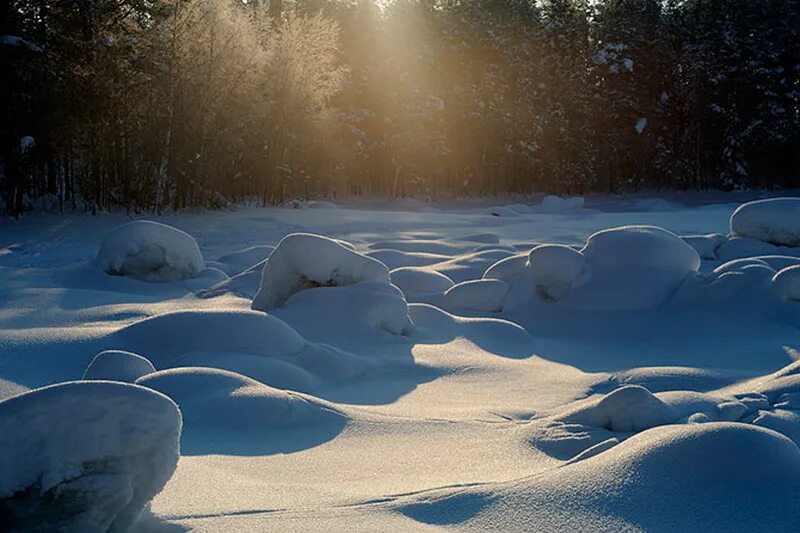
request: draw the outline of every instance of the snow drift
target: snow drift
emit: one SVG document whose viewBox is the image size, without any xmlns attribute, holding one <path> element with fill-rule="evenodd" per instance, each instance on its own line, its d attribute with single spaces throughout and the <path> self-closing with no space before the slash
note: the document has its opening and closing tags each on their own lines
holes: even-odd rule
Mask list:
<svg viewBox="0 0 800 533">
<path fill-rule="evenodd" d="M 177 281 L 195 277 L 206 267 L 196 240 L 186 233 L 168 225 L 150 221 L 134 221 L 116 227 L 103 241 L 97 256 L 97 264 L 106 272 L 113 275 L 129 276 L 143 281 L 164 282 Z"/>
<path fill-rule="evenodd" d="M 148 501 L 161 490 L 176 468 L 179 452 L 181 416 L 175 404 L 166 396 L 136 385 L 107 382 L 68 382 L 30 391 L 0 402 L 0 518 L 8 529 L 23 531 L 124 531 L 135 521 Z"/>
</svg>

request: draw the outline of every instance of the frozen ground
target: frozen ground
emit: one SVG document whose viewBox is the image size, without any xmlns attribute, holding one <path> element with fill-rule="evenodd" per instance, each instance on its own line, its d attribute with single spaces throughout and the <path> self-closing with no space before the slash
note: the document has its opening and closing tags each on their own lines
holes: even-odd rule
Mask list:
<svg viewBox="0 0 800 533">
<path fill-rule="evenodd" d="M 678 531 L 794 530 L 800 517 L 800 323 L 800 274 L 796 204 L 741 212 L 731 235 L 730 217 L 747 196 L 740 194 L 531 202 L 474 201 L 432 206 L 417 201 L 320 203 L 291 208 L 198 212 L 147 218 L 183 231 L 127 227 L 98 251 L 112 228 L 131 220 L 120 213 L 97 216 L 44 214 L 0 223 L 0 400 L 0 430 L 25 427 L 25 436 L 0 436 L 0 450 L 19 458 L 13 478 L 0 470 L 0 521 L 23 509 L 43 491 L 39 477 L 102 496 L 109 487 L 93 480 L 110 464 L 153 492 L 169 474 L 169 424 L 150 422 L 170 415 L 168 397 L 180 407 L 183 423 L 178 468 L 133 529 L 144 531 L 619 530 Z M 82 379 L 111 379 L 132 383 L 113 389 L 125 408 L 110 412 L 93 380 L 65 386 L 74 402 L 50 413 L 59 423 L 49 423 L 47 403 L 63 393 L 51 388 L 19 396 L 26 389 Z M 64 439 L 105 443 L 70 465 L 70 454 L 45 442 L 49 426 Z M 161 427 L 134 450 L 92 420 L 115 420 L 134 433 Z M 91 424 L 91 434 L 69 434 L 70 405 L 89 408 L 74 423 Z M 163 470 L 140 466 L 142 450 L 164 450 Z M 126 524 L 147 493 L 118 504 Z M 105 528 L 117 514 L 82 514 Z M 49 459 L 33 466 L 22 446 Z M 43 418 L 28 422 L 18 405 Z M 588 238 L 602 229 L 630 226 Z"/>
</svg>

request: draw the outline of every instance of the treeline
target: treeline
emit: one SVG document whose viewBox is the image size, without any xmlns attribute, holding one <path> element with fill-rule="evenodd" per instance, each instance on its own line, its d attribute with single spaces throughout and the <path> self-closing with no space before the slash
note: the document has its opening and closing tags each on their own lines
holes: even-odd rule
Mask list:
<svg viewBox="0 0 800 533">
<path fill-rule="evenodd" d="M 4 0 L 0 5 L 0 194 L 0 210 L 14 215 L 42 202 L 54 208 L 160 210 L 193 206 L 215 207 L 246 199 L 272 205 L 290 197 L 376 194 L 430 198 L 452 195 L 543 192 L 578 194 L 594 191 L 622 192 L 653 188 L 722 188 L 800 186 L 800 0 L 397 0 L 377 3 L 370 0 Z"/>
</svg>

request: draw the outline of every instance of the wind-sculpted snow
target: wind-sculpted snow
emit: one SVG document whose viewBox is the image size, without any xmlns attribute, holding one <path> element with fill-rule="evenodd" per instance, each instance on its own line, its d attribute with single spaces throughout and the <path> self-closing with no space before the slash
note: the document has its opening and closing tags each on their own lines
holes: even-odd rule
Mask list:
<svg viewBox="0 0 800 533">
<path fill-rule="evenodd" d="M 775 294 L 781 299 L 794 302 L 800 304 L 800 264 L 788 266 L 775 274 L 771 281 L 771 287 Z"/>
<path fill-rule="evenodd" d="M 144 281 L 167 282 L 196 277 L 206 267 L 199 248 L 194 238 L 182 231 L 167 225 L 149 221 L 134 221 L 119 226 L 110 232 L 101 245 L 97 257 L 97 263 L 103 270 L 110 274 L 133 277 Z"/>
<path fill-rule="evenodd" d="M 166 396 L 135 385 L 107 382 L 69 382 L 33 390 L 0 402 L 0 520 L 3 531 L 124 531 L 136 520 L 144 507 L 163 487 L 174 471 L 178 460 L 181 416 L 175 404 Z"/>
<path fill-rule="evenodd" d="M 398 507 L 400 512 L 423 523 L 458 525 L 459 530 L 492 531 L 787 531 L 795 529 L 800 517 L 800 450 L 792 441 L 773 431 L 737 423 L 711 423 L 660 427 L 645 431 L 592 457 L 542 474 L 517 481 L 407 498 Z M 669 502 L 665 506 L 654 502 Z"/>
<path fill-rule="evenodd" d="M 779 246 L 800 247 L 800 198 L 773 198 L 764 200 L 759 200 L 743 204 L 732 214 L 730 223 L 732 233 L 742 237 L 747 237 Z"/>
</svg>

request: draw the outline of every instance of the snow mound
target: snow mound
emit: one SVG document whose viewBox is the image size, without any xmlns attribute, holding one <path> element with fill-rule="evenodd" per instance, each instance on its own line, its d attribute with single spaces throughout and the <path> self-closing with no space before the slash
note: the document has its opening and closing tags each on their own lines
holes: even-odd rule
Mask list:
<svg viewBox="0 0 800 533">
<path fill-rule="evenodd" d="M 784 300 L 800 303 L 800 265 L 793 265 L 785 268 L 776 273 L 772 279 L 771 286 L 774 294 Z"/>
<path fill-rule="evenodd" d="M 634 310 L 658 307 L 669 300 L 688 276 L 699 269 L 701 262 L 696 250 L 675 234 L 656 226 L 625 226 L 600 231 L 590 236 L 581 252 L 586 258 L 590 274 L 586 283 L 581 286 L 577 305 L 585 309 L 604 310 Z"/>
<path fill-rule="evenodd" d="M 614 390 L 595 403 L 579 408 L 563 417 L 567 421 L 605 429 L 615 432 L 636 432 L 672 422 L 677 418 L 676 411 L 641 385 L 627 385 Z"/>
<path fill-rule="evenodd" d="M 738 207 L 731 217 L 730 222 L 732 233 L 738 236 L 747 237 L 776 245 L 795 247 L 800 246 L 800 198 L 771 198 L 773 199 L 759 200 L 746 203 Z"/>
<path fill-rule="evenodd" d="M 106 380 L 132 383 L 142 376 L 156 371 L 151 362 L 146 358 L 134 353 L 121 350 L 106 350 L 97 354 L 84 373 L 82 380 Z"/>
<path fill-rule="evenodd" d="M 736 423 L 709 423 L 678 426 L 666 426 L 646 431 L 591 457 L 539 475 L 512 482 L 451 491 L 432 497 L 429 493 L 401 506 L 399 510 L 411 518 L 428 523 L 457 523 L 467 530 L 518 531 L 793 531 L 800 518 L 800 450 L 791 440 L 770 430 Z M 668 501 L 670 505 L 654 506 L 657 501 Z"/>
<path fill-rule="evenodd" d="M 525 254 L 511 256 L 501 259 L 489 267 L 484 273 L 482 277 L 485 279 L 496 279 L 506 281 L 518 276 L 524 272 L 528 264 L 528 256 Z"/>
<path fill-rule="evenodd" d="M 446 291 L 454 285 L 453 281 L 447 276 L 429 268 L 413 267 L 402 267 L 391 271 L 391 280 L 393 284 L 399 288 L 405 293 L 442 293 Z"/>
<path fill-rule="evenodd" d="M 256 245 L 224 255 L 218 258 L 217 262 L 224 266 L 225 273 L 229 275 L 237 274 L 249 269 L 255 265 L 264 261 L 271 254 L 275 247 L 267 245 Z"/>
<path fill-rule="evenodd" d="M 509 284 L 499 279 L 482 279 L 463 282 L 452 287 L 444 294 L 444 303 L 446 308 L 456 311 L 466 310 L 471 311 L 477 311 L 498 312 L 502 310 L 505 299 L 510 289 Z"/>
<path fill-rule="evenodd" d="M 0 402 L 0 518 L 10 530 L 124 531 L 135 522 L 144 506 L 162 489 L 175 470 L 179 456 L 179 438 L 181 430 L 181 414 L 170 399 L 154 391 L 134 385 L 108 382 L 68 382 L 30 391 Z"/>
<path fill-rule="evenodd" d="M 342 416 L 318 401 L 313 401 L 300 394 L 273 388 L 248 377 L 232 372 L 213 368 L 183 367 L 156 372 L 142 377 L 136 383 L 160 392 L 172 398 L 179 406 L 183 415 L 185 433 L 190 437 L 205 433 L 228 432 L 261 432 L 276 428 L 306 425 Z"/>
<path fill-rule="evenodd" d="M 538 294 L 543 299 L 547 301 L 558 301 L 567 296 L 576 282 L 586 273 L 586 257 L 576 250 L 567 246 L 559 245 L 541 245 L 532 249 L 528 256 L 528 266 Z"/>
<path fill-rule="evenodd" d="M 285 304 L 291 296 L 305 289 L 320 287 L 337 287 L 351 285 L 361 282 L 374 282 L 388 284 L 390 277 L 388 268 L 379 261 L 356 252 L 337 241 L 323 236 L 301 233 L 285 236 L 269 257 L 263 269 L 260 288 L 252 303 L 252 309 L 265 311 Z"/>
<path fill-rule="evenodd" d="M 569 212 L 579 210 L 584 207 L 585 201 L 583 197 L 571 197 L 563 198 L 558 196 L 550 195 L 543 198 L 539 206 L 539 212 L 552 214 L 555 213 Z"/>
<path fill-rule="evenodd" d="M 196 277 L 206 266 L 197 243 L 193 237 L 178 229 L 164 224 L 150 221 L 134 221 L 119 226 L 112 230 L 102 243 L 97 256 L 97 263 L 106 272 L 113 275 L 129 276 L 143 281 L 162 282 L 171 282 Z"/>
<path fill-rule="evenodd" d="M 706 260 L 717 260 L 717 250 L 729 239 L 725 235 L 717 233 L 703 235 L 694 235 L 682 236 L 683 240 L 696 250 L 701 259 Z"/>
<path fill-rule="evenodd" d="M 309 391 L 331 381 L 347 379 L 364 372 L 371 364 L 362 358 L 326 345 L 309 342 L 289 325 L 275 315 L 251 311 L 222 310 L 218 311 L 183 311 L 157 315 L 122 328 L 108 340 L 116 345 L 147 354 L 159 369 L 181 366 L 207 366 L 218 367 L 250 376 L 270 385 Z"/>
</svg>

